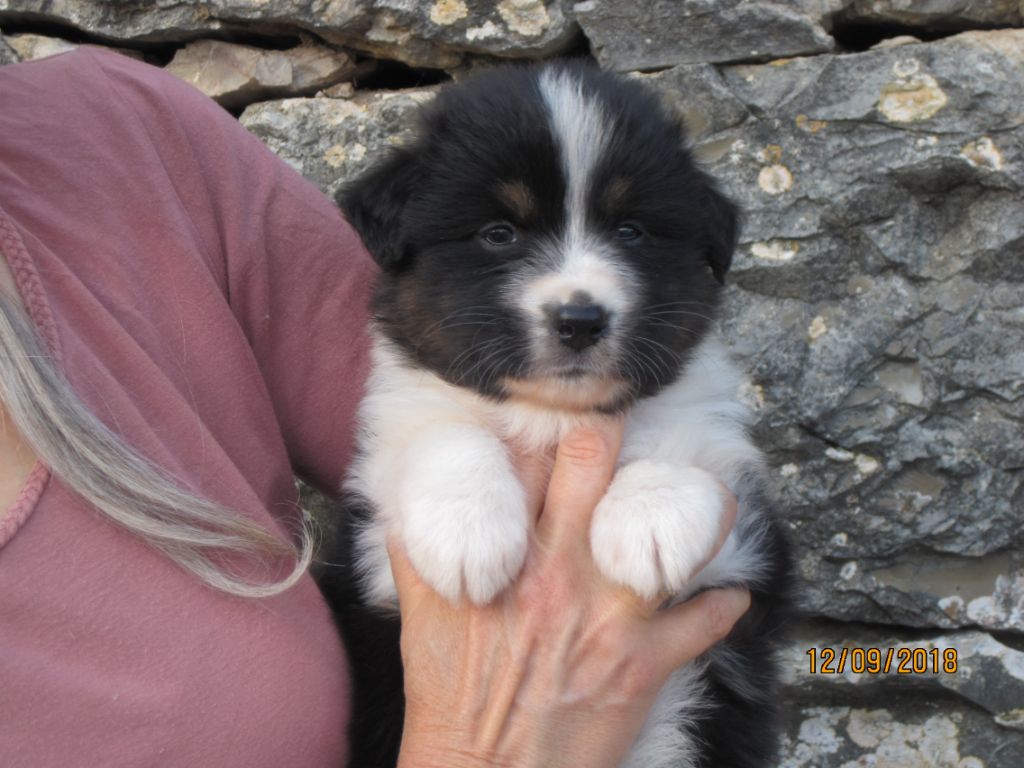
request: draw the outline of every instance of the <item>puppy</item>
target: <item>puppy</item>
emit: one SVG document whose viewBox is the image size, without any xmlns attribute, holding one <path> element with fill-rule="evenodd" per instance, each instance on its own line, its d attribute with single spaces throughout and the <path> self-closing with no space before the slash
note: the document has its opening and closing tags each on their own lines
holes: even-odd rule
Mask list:
<svg viewBox="0 0 1024 768">
<path fill-rule="evenodd" d="M 696 662 L 676 672 L 663 689 L 625 767 L 770 766 L 775 753 L 778 694 L 773 653 L 783 621 L 788 566 L 783 539 L 761 493 L 762 460 L 747 434 L 749 414 L 735 399 L 741 377 L 713 332 L 713 314 L 737 238 L 737 212 L 686 151 L 681 126 L 642 84 L 583 66 L 564 63 L 530 68 L 500 68 L 444 90 L 423 112 L 419 137 L 345 190 L 338 201 L 383 270 L 375 297 L 373 368 L 360 414 L 359 454 L 345 483 L 347 527 L 332 561 L 354 563 L 354 570 L 332 575 L 324 587 L 335 600 L 353 661 L 356 698 L 352 737 L 354 767 L 394 765 L 401 731 L 402 701 L 395 592 L 386 552 L 387 537 L 397 535 L 419 575 L 446 598 L 488 602 L 515 579 L 527 552 L 530 517 L 509 451 L 548 453 L 571 428 L 607 414 L 626 412 L 627 429 L 616 475 L 593 517 L 589 546 L 602 574 L 646 597 L 669 593 L 681 600 L 707 587 L 741 583 L 752 591 L 753 606 L 725 641 Z M 709 556 L 717 535 L 723 502 L 719 480 L 741 499 L 734 533 L 707 567 L 691 578 L 692 570 Z"/>
</svg>

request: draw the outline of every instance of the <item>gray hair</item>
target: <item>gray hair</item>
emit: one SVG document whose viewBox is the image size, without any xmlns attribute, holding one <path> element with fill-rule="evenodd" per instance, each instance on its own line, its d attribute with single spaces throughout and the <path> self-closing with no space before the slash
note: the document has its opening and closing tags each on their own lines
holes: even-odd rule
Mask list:
<svg viewBox="0 0 1024 768">
<path fill-rule="evenodd" d="M 0 293 L 0 400 L 14 425 L 39 459 L 70 489 L 108 519 L 133 533 L 210 586 L 228 593 L 249 597 L 264 597 L 281 593 L 296 583 L 309 567 L 316 546 L 311 522 L 304 514 L 296 524 L 296 543 L 290 543 L 228 508 L 193 494 L 180 482 L 133 449 L 88 410 L 53 364 L 23 312 Z M 262 574 L 287 560 L 294 563 L 284 579 L 255 579 L 246 575 L 255 565 Z"/>
</svg>

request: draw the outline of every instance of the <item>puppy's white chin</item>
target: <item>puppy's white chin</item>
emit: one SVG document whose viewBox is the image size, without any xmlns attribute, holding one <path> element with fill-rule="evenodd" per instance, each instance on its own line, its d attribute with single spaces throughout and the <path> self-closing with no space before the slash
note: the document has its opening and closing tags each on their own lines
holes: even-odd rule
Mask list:
<svg viewBox="0 0 1024 768">
<path fill-rule="evenodd" d="M 628 384 L 623 380 L 585 374 L 571 377 L 553 376 L 542 376 L 525 379 L 505 378 L 502 383 L 504 392 L 510 399 L 536 406 L 565 411 L 590 411 L 610 408 L 621 402 L 628 393 Z"/>
</svg>

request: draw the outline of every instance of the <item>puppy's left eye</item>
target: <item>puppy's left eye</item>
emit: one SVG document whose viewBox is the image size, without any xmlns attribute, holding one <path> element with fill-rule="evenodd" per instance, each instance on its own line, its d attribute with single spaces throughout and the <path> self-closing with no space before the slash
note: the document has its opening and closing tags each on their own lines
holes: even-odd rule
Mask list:
<svg viewBox="0 0 1024 768">
<path fill-rule="evenodd" d="M 496 246 L 505 246 L 516 242 L 518 238 L 517 234 L 514 228 L 506 224 L 502 224 L 489 227 L 481 231 L 481 236 L 489 245 Z"/>
<path fill-rule="evenodd" d="M 620 241 L 634 241 L 641 237 L 641 231 L 637 226 L 630 224 L 621 224 L 616 228 L 615 235 L 616 239 Z"/>
</svg>

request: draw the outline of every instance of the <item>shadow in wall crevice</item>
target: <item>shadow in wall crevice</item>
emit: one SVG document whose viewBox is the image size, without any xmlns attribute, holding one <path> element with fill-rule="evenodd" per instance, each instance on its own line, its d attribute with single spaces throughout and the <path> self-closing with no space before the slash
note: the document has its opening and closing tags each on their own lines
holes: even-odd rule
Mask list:
<svg viewBox="0 0 1024 768">
<path fill-rule="evenodd" d="M 358 90 L 376 91 L 383 90 L 397 90 L 428 87 L 450 81 L 452 79 L 449 73 L 441 69 L 412 67 L 402 62 L 386 59 L 376 59 L 369 57 L 357 57 L 356 61 L 359 68 L 353 80 L 354 87 Z"/>
<path fill-rule="evenodd" d="M 952 19 L 948 21 L 935 21 L 930 24 L 916 25 L 902 24 L 891 22 L 878 22 L 853 18 L 841 11 L 830 18 L 827 22 L 831 36 L 835 39 L 840 49 L 845 52 L 863 52 L 886 40 L 903 36 L 915 37 L 923 42 L 929 42 L 946 38 L 968 31 L 981 30 L 1013 29 L 1014 25 L 1004 25 L 977 23 L 962 19 Z"/>
<path fill-rule="evenodd" d="M 147 63 L 162 67 L 169 63 L 177 51 L 189 44 L 201 40 L 217 40 L 269 50 L 288 50 L 300 44 L 305 36 L 312 40 L 316 38 L 291 28 L 276 30 L 272 28 L 262 28 L 258 32 L 242 27 L 231 29 L 182 31 L 172 40 L 127 40 L 91 33 L 74 26 L 36 15 L 20 15 L 0 14 L 0 32 L 5 36 L 29 34 L 52 38 L 58 38 L 77 45 L 94 45 L 138 51 Z"/>
</svg>

